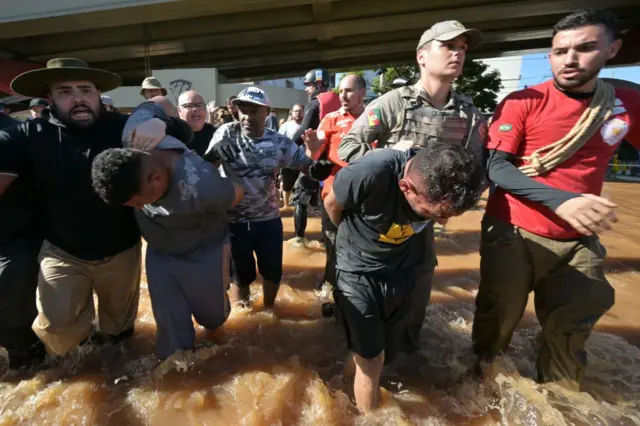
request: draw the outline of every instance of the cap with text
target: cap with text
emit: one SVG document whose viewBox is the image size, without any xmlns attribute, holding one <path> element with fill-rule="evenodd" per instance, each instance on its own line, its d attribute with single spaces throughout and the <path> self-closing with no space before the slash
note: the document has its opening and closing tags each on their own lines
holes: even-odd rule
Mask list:
<svg viewBox="0 0 640 426">
<path fill-rule="evenodd" d="M 476 29 L 467 29 L 459 21 L 443 21 L 435 24 L 429 29 L 424 32 L 421 37 L 418 44 L 417 49 L 418 50 L 426 44 L 434 40 L 441 42 L 450 41 L 461 35 L 466 35 L 468 38 L 468 44 L 470 48 L 476 47 L 482 43 L 482 33 Z"/>
<path fill-rule="evenodd" d="M 257 87 L 248 87 L 240 92 L 237 97 L 237 98 L 233 100 L 233 104 L 244 103 L 249 103 L 269 107 L 271 105 L 268 97 L 266 93 L 262 90 Z"/>
</svg>

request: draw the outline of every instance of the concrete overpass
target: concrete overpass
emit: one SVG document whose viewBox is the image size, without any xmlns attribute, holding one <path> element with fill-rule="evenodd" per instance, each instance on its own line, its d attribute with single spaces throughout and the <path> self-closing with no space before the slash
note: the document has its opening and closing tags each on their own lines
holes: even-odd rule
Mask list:
<svg viewBox="0 0 640 426">
<path fill-rule="evenodd" d="M 485 35 L 485 44 L 471 55 L 476 58 L 491 57 L 537 51 L 549 47 L 552 24 L 566 14 L 583 7 L 607 7 L 619 16 L 625 28 L 637 28 L 627 36 L 632 38 L 626 47 L 640 44 L 640 1 L 636 0 L 261 0 L 58 0 L 0 0 L 0 55 L 6 70 L 14 66 L 40 66 L 50 58 L 64 56 L 79 57 L 93 65 L 122 74 L 126 85 L 138 85 L 145 75 L 145 69 L 215 67 L 230 81 L 252 80 L 300 75 L 312 67 L 323 66 L 332 69 L 374 67 L 413 62 L 416 44 L 421 33 L 434 22 L 456 18 L 467 26 L 481 29 Z M 640 61 L 636 49 L 629 49 L 623 56 L 623 64 Z"/>
</svg>

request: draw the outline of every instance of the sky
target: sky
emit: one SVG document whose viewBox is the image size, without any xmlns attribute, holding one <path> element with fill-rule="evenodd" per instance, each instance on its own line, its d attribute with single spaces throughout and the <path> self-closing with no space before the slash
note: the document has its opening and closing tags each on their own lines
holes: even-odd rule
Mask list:
<svg viewBox="0 0 640 426">
<path fill-rule="evenodd" d="M 546 53 L 534 54 L 523 56 L 521 75 L 518 88 L 521 89 L 525 86 L 531 86 L 542 82 L 551 78 L 551 71 Z M 600 76 L 628 80 L 640 84 L 640 66 L 632 66 L 628 67 L 618 67 L 606 68 L 601 72 Z"/>
</svg>

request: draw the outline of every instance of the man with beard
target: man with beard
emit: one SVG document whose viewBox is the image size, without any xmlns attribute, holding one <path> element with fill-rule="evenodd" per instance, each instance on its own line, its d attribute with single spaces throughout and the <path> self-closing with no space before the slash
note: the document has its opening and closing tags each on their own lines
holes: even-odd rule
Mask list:
<svg viewBox="0 0 640 426">
<path fill-rule="evenodd" d="M 479 45 L 483 38 L 478 30 L 465 28 L 459 21 L 443 21 L 435 24 L 422 35 L 417 46 L 416 59 L 420 69 L 420 80 L 414 85 L 404 86 L 389 92 L 373 101 L 356 121 L 340 143 L 338 153 L 341 160 L 350 162 L 374 149 L 373 142 L 377 141 L 378 148 L 392 147 L 396 149 L 419 148 L 438 142 L 462 145 L 475 155 L 480 164 L 484 161 L 484 145 L 487 127 L 484 117 L 473 104 L 472 99 L 454 92 L 452 88 L 453 82 L 462 72 L 468 49 Z M 433 273 L 437 263 L 433 224 L 429 223 L 423 234 L 428 246 L 425 261 L 415 272 L 420 278 L 412 298 L 413 306 L 402 350 L 406 353 L 417 353 L 421 348 L 421 330 L 430 296 Z"/>
<path fill-rule="evenodd" d="M 338 148 L 342 138 L 348 132 L 355 121 L 364 112 L 364 101 L 366 93 L 366 82 L 362 76 L 355 74 L 349 74 L 342 78 L 339 85 L 339 96 L 342 107 L 338 110 L 327 115 L 322 119 L 317 132 L 310 129 L 304 132 L 303 138 L 309 149 L 319 147 L 315 152 L 310 152 L 312 158 L 317 160 L 324 156 L 333 163 L 331 174 L 323 183 L 322 196 L 323 201 L 331 190 L 334 178 L 340 169 L 347 164 L 338 158 Z M 326 254 L 326 260 L 324 276 L 319 286 L 328 281 L 333 287 L 335 283 L 335 264 L 336 260 L 335 243 L 337 228 L 331 221 L 324 207 L 322 213 L 322 226 L 323 238 Z"/>
<path fill-rule="evenodd" d="M 510 94 L 497 108 L 489 133 L 488 177 L 498 186 L 488 201 L 481 232 L 481 279 L 473 328 L 474 350 L 481 360 L 487 361 L 508 348 L 512 334 L 524 312 L 530 291 L 535 293 L 535 310 L 541 326 L 537 365 L 539 382 L 554 382 L 574 390 L 579 389 L 587 359 L 585 344 L 595 323 L 614 304 L 614 290 L 606 279 L 603 265 L 605 253 L 597 234 L 609 229 L 615 220 L 616 204 L 600 196 L 608 163 L 623 139 L 640 148 L 640 97 L 634 90 L 613 87 L 597 77 L 606 62 L 614 57 L 622 46 L 617 37 L 617 19 L 608 11 L 584 10 L 567 16 L 555 25 L 549 57 L 553 76 L 550 81 Z M 478 363 L 476 371 L 482 375 L 482 364 Z"/>
<path fill-rule="evenodd" d="M 305 110 L 305 114 L 298 130 L 292 138 L 298 145 L 304 145 L 303 136 L 305 131 L 309 129 L 316 130 L 322 120 L 326 115 L 339 109 L 341 104 L 338 96 L 330 90 L 331 82 L 329 72 L 325 69 L 312 69 L 304 76 L 305 91 L 309 98 L 309 102 Z M 292 190 L 289 184 L 294 183 L 294 223 L 296 242 L 300 244 L 303 243 L 307 225 L 308 206 L 315 203 L 319 194 L 319 182 L 307 175 L 301 175 L 287 171 L 283 177 L 283 190 Z M 328 163 L 325 167 L 327 176 L 332 167 Z"/>
<path fill-rule="evenodd" d="M 45 68 L 26 72 L 15 78 L 10 86 L 14 92 L 31 97 L 47 97 L 52 105 L 42 116 L 0 132 L 0 195 L 4 198 L 22 181 L 28 183 L 28 190 L 38 195 L 37 210 L 31 206 L 30 214 L 38 213 L 37 221 L 43 225 L 45 239 L 39 255 L 40 271 L 37 286 L 37 300 L 38 316 L 33 323 L 33 329 L 51 354 L 61 356 L 92 335 L 94 313 L 93 292 L 98 296 L 99 321 L 100 333 L 94 335 L 96 341 L 116 343 L 132 335 L 138 304 L 140 273 L 140 234 L 131 208 L 106 205 L 94 191 L 91 184 L 91 167 L 93 159 L 103 150 L 122 146 L 121 136 L 127 117 L 106 111 L 100 101 L 100 92 L 114 89 L 121 84 L 121 78 L 116 74 L 92 68 L 78 58 L 51 59 Z M 164 137 L 167 125 L 175 136 L 188 142 L 192 134 L 187 124 L 178 119 L 165 118 L 149 120 L 132 131 L 129 137 L 138 148 L 156 144 Z M 12 303 L 28 303 L 17 298 Z"/>
<path fill-rule="evenodd" d="M 460 145 L 433 143 L 417 151 L 379 150 L 360 158 L 338 172 L 332 189 L 323 202 L 331 220 L 338 228 L 336 243 L 337 263 L 337 283 L 334 289 L 334 297 L 344 323 L 350 353 L 345 363 L 345 375 L 355 375 L 354 392 L 357 407 L 364 412 L 374 409 L 380 402 L 379 384 L 383 366 L 392 362 L 397 354 L 410 311 L 412 293 L 417 280 L 415 268 L 423 262 L 426 255 L 426 240 L 422 234 L 430 221 L 444 223 L 451 217 L 459 215 L 476 204 L 483 184 L 483 167 Z"/>
<path fill-rule="evenodd" d="M 293 139 L 301 124 L 304 112 L 304 106 L 301 104 L 295 104 L 291 111 L 291 119 L 283 124 L 278 131 L 280 133 L 291 139 Z M 281 173 L 282 179 L 281 190 L 282 190 L 284 205 L 289 207 L 290 203 L 291 190 L 297 178 L 297 172 L 289 169 L 283 169 Z M 284 181 L 288 179 L 286 183 Z"/>
<path fill-rule="evenodd" d="M 265 118 L 269 112 L 270 102 L 265 92 L 256 87 L 249 87 L 241 92 L 233 101 L 238 109 L 240 121 L 223 125 L 217 130 L 205 155 L 205 159 L 224 165 L 227 171 L 240 179 L 245 189 L 244 199 L 230 211 L 231 250 L 233 265 L 233 282 L 231 290 L 234 301 L 249 302 L 250 285 L 256 278 L 256 261 L 263 280 L 264 305 L 268 308 L 273 307 L 282 275 L 283 231 L 277 192 L 276 180 L 278 171 L 284 167 L 307 172 L 313 161 L 305 155 L 304 148 L 298 146 L 290 139 L 265 127 Z"/>
<path fill-rule="evenodd" d="M 291 139 L 294 137 L 302 122 L 303 117 L 304 113 L 304 105 L 300 104 L 296 104 L 291 108 L 290 120 L 286 121 L 279 129 L 278 132 L 286 136 Z"/>
<path fill-rule="evenodd" d="M 188 123 L 194 133 L 194 137 L 189 147 L 202 157 L 205 153 L 216 129 L 212 124 L 206 122 L 207 107 L 203 98 L 197 91 L 187 91 L 180 95 L 178 101 L 178 110 L 180 118 Z"/>
</svg>

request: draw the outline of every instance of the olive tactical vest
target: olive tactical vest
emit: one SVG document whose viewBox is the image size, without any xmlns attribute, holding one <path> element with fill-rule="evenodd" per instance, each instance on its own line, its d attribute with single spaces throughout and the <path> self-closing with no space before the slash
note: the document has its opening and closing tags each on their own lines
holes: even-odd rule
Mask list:
<svg viewBox="0 0 640 426">
<path fill-rule="evenodd" d="M 471 110 L 473 105 L 470 99 L 453 93 L 452 98 L 446 106 L 441 110 L 432 107 L 427 99 L 412 86 L 406 86 L 399 89 L 404 108 L 398 117 L 398 123 L 399 131 L 393 133 L 386 144 L 392 145 L 403 139 L 413 140 L 417 146 L 424 147 L 430 142 L 435 142 L 468 145 L 471 132 L 478 118 Z"/>
</svg>

